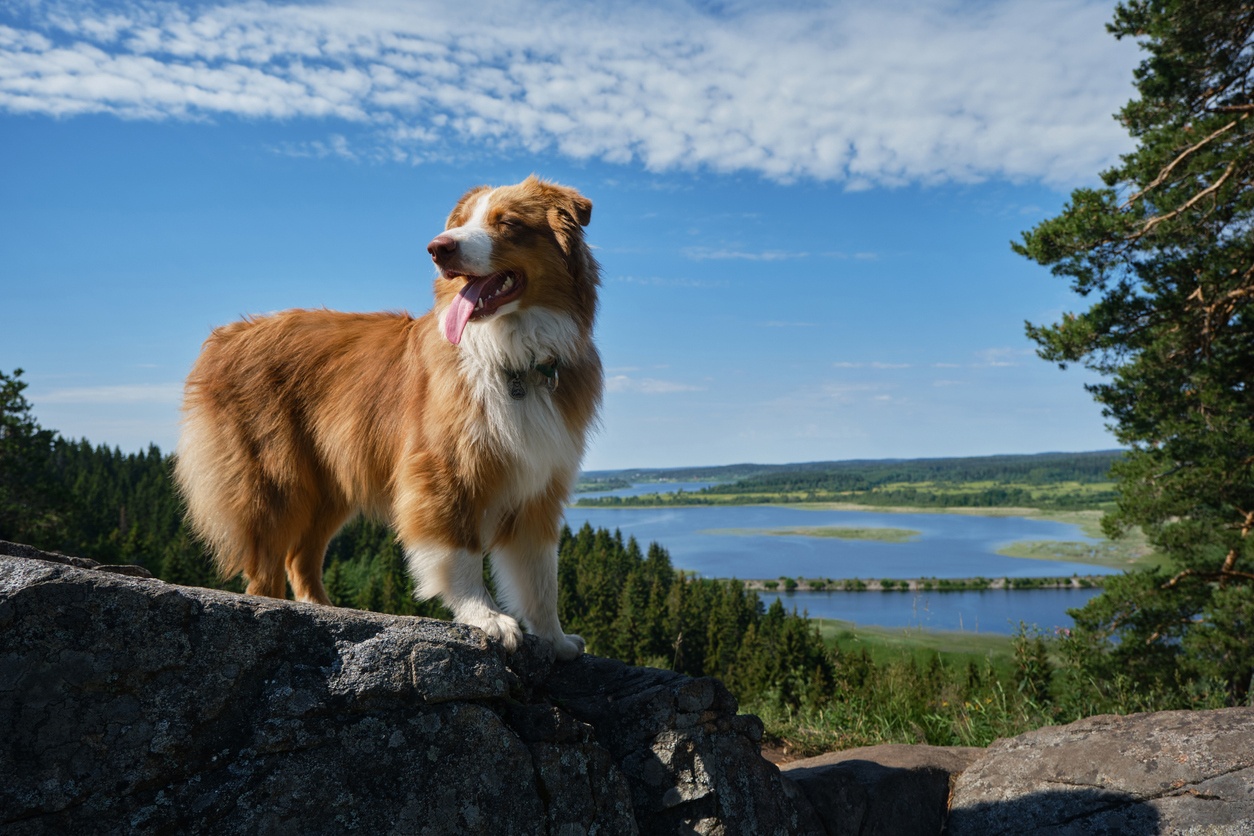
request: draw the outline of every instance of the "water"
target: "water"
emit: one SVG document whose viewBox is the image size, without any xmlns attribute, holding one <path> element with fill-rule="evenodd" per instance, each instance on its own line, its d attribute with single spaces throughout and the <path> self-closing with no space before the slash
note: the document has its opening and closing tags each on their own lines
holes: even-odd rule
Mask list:
<svg viewBox="0 0 1254 836">
<path fill-rule="evenodd" d="M 1111 574 L 1118 570 L 1075 562 L 1020 559 L 995 554 L 999 547 L 1018 540 L 1052 540 L 1096 542 L 1074 525 L 1038 519 L 947 514 L 812 510 L 777 506 L 696 506 L 681 508 L 567 508 L 566 521 L 576 531 L 586 521 L 595 528 L 620 529 L 624 537 L 635 536 L 642 548 L 655 541 L 669 550 L 674 566 L 708 577 L 765 578 L 905 578 L 1030 577 Z M 790 609 L 808 610 L 813 617 L 837 618 L 866 624 L 1008 632 L 1021 620 L 1047 628 L 1071 625 L 1065 610 L 1082 605 L 1096 590 L 1032 590 L 1028 591 L 847 593 L 841 592 L 763 594 L 765 604 L 780 596 Z M 882 527 L 918 530 L 920 537 L 905 544 L 799 536 L 717 534 L 716 530 L 790 528 L 817 526 Z M 680 487 L 673 483 L 632 486 L 639 494 Z"/>
<path fill-rule="evenodd" d="M 576 495 L 574 499 L 616 496 L 617 497 L 633 497 L 648 494 L 656 494 L 675 493 L 681 491 L 692 493 L 717 484 L 713 482 L 688 482 L 666 481 L 664 482 L 650 482 L 633 484 L 627 487 L 611 490 L 582 492 Z"/>
<path fill-rule="evenodd" d="M 1099 589 L 1034 589 L 1017 591 L 1001 590 L 943 592 L 930 591 L 906 592 L 804 592 L 784 593 L 758 592 L 767 607 L 778 597 L 789 611 L 795 609 L 814 618 L 827 618 L 879 626 L 1009 634 L 1015 632 L 1020 622 L 1051 632 L 1056 628 L 1070 628 L 1073 622 L 1065 611 L 1083 606 Z"/>
<path fill-rule="evenodd" d="M 708 577 L 777 578 L 782 576 L 823 578 L 1012 577 L 1061 576 L 1108 573 L 1115 571 L 1081 563 L 1010 558 L 995 553 L 1000 546 L 1019 540 L 1057 540 L 1095 542 L 1072 524 L 1014 517 L 988 517 L 953 514 L 904 514 L 852 511 L 823 511 L 773 506 L 700 506 L 679 508 L 567 508 L 566 521 L 576 531 L 587 520 L 594 528 L 621 529 L 624 537 L 635 536 L 643 548 L 655 540 L 669 550 L 675 566 Z M 715 530 L 809 527 L 815 526 L 886 527 L 918 530 L 921 536 L 910 542 L 896 543 L 801 536 L 714 534 Z"/>
</svg>

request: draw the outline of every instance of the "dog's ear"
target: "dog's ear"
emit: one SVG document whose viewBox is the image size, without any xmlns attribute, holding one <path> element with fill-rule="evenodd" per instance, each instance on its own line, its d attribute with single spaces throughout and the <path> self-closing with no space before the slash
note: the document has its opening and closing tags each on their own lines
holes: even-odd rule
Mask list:
<svg viewBox="0 0 1254 836">
<path fill-rule="evenodd" d="M 572 215 L 581 227 L 585 227 L 591 222 L 592 202 L 587 198 L 577 192 L 568 189 L 571 199 L 570 206 Z"/>
<path fill-rule="evenodd" d="M 553 184 L 548 184 L 550 205 L 547 211 L 547 220 L 563 253 L 570 257 L 574 247 L 582 236 L 581 228 L 587 226 L 591 221 L 592 202 L 575 190 Z"/>
</svg>

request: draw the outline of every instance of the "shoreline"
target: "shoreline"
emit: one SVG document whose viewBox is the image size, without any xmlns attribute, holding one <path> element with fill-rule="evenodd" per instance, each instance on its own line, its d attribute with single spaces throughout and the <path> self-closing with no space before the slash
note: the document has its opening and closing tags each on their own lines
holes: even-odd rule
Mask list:
<svg viewBox="0 0 1254 836">
<path fill-rule="evenodd" d="M 1074 575 L 1070 577 L 1055 576 L 1014 578 L 1001 577 L 947 578 L 916 578 L 894 579 L 885 578 L 847 579 L 814 578 L 746 579 L 742 581 L 746 590 L 774 593 L 814 592 L 934 592 L 1004 591 L 1061 590 L 1103 588 L 1106 576 L 1100 575 Z"/>
</svg>

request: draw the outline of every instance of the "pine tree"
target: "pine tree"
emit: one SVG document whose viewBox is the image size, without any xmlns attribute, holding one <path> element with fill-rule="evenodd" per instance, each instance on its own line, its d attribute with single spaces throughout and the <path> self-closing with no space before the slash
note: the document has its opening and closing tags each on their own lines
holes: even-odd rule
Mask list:
<svg viewBox="0 0 1254 836">
<path fill-rule="evenodd" d="M 1083 657 L 1091 682 L 1130 676 L 1141 690 L 1186 695 L 1178 681 L 1221 688 L 1234 704 L 1246 700 L 1254 671 L 1254 650 L 1239 641 L 1254 615 L 1249 590 L 1254 578 L 1254 357 L 1254 6 L 1248 0 L 1129 0 L 1118 5 L 1110 30 L 1117 38 L 1138 38 L 1148 54 L 1134 74 L 1138 95 L 1119 114 L 1138 147 L 1102 176 L 1104 188 L 1075 190 L 1062 214 L 1035 227 L 1014 249 L 1066 277 L 1077 294 L 1096 299 L 1086 311 L 1066 314 L 1057 324 L 1027 327 L 1043 358 L 1063 364 L 1080 362 L 1105 378 L 1089 387 L 1129 453 L 1115 468 L 1120 492 L 1117 511 L 1107 520 L 1111 533 L 1139 525 L 1171 563 L 1170 571 L 1121 577 L 1076 615 L 1076 640 L 1093 651 Z"/>
<path fill-rule="evenodd" d="M 63 520 L 68 505 L 65 487 L 54 477 L 53 462 L 55 432 L 41 428 L 31 414 L 30 404 L 22 394 L 28 385 L 21 378 L 23 371 L 17 368 L 11 376 L 0 371 L 0 539 L 14 540 L 45 548 L 56 547 L 62 534 Z"/>
</svg>

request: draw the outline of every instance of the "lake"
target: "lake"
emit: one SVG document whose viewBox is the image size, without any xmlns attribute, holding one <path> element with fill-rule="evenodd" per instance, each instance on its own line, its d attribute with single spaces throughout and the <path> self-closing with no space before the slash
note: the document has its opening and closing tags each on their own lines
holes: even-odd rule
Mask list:
<svg viewBox="0 0 1254 836">
<path fill-rule="evenodd" d="M 1051 634 L 1056 627 L 1070 628 L 1073 623 L 1066 610 L 1083 606 L 1090 598 L 1100 593 L 1101 589 L 1081 589 L 1067 590 L 1033 589 L 1016 591 L 996 590 L 945 592 L 823 592 L 759 593 L 767 607 L 778 597 L 787 609 L 805 613 L 814 618 L 827 618 L 875 626 L 1009 634 L 1015 632 L 1020 622 L 1038 627 Z"/>
<path fill-rule="evenodd" d="M 778 506 L 698 506 L 681 508 L 567 508 L 566 521 L 575 530 L 585 522 L 636 537 L 642 548 L 655 541 L 667 549 L 675 566 L 708 577 L 765 578 L 906 578 L 1025 577 L 1112 574 L 1117 570 L 1081 563 L 1013 558 L 995 554 L 998 547 L 1018 540 L 1052 540 L 1096 542 L 1074 525 L 1038 519 L 947 514 L 815 510 Z M 762 593 L 767 604 L 779 596 L 789 608 L 808 611 L 810 615 L 892 627 L 918 626 L 934 629 L 956 629 L 1011 633 L 1020 619 L 1047 629 L 1072 624 L 1065 610 L 1083 605 L 1097 590 L 1032 590 L 969 592 Z M 779 535 L 710 533 L 730 529 L 772 529 L 818 526 L 909 528 L 920 532 L 918 539 L 903 543 Z M 676 490 L 680 484 L 639 484 L 630 489 L 634 494 Z"/>
</svg>

